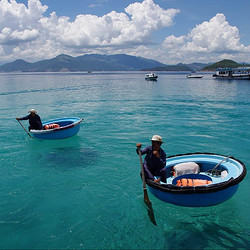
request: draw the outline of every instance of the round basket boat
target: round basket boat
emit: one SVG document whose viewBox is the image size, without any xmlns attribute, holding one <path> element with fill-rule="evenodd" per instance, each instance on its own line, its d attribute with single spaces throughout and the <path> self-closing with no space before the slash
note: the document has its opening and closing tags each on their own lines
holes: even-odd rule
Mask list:
<svg viewBox="0 0 250 250">
<path fill-rule="evenodd" d="M 146 182 L 149 187 L 150 192 L 159 199 L 165 202 L 181 206 L 194 207 L 203 207 L 217 205 L 231 198 L 236 192 L 239 186 L 239 184 L 244 178 L 246 174 L 246 167 L 242 162 L 230 156 L 231 157 L 209 153 L 191 153 L 187 154 L 182 154 L 168 157 L 166 166 L 167 178 L 166 183 L 162 182 L 158 183 L 146 178 Z"/>
<path fill-rule="evenodd" d="M 47 124 L 50 129 L 51 126 L 51 129 L 35 130 L 30 130 L 31 135 L 36 138 L 50 140 L 62 139 L 67 138 L 73 136 L 79 132 L 80 128 L 80 123 L 81 123 L 83 119 L 76 117 L 72 117 L 70 118 L 63 118 L 51 120 L 44 122 L 43 123 L 43 128 L 46 128 Z"/>
</svg>

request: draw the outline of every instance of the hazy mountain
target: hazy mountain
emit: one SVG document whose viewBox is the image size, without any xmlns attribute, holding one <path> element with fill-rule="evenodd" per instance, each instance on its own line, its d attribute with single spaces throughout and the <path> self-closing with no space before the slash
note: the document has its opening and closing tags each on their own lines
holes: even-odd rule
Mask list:
<svg viewBox="0 0 250 250">
<path fill-rule="evenodd" d="M 30 67 L 31 63 L 29 63 L 23 60 L 19 59 L 13 62 L 4 64 L 5 65 L 0 66 L 0 72 L 4 72 L 21 71 L 27 71 Z M 20 70 L 21 69 L 23 70 Z"/>
<path fill-rule="evenodd" d="M 205 63 L 207 64 L 203 63 L 199 63 L 195 62 L 194 63 L 188 64 L 185 65 L 187 66 L 193 70 L 193 71 L 197 71 L 201 70 L 205 67 L 211 64 L 212 63 Z"/>
<path fill-rule="evenodd" d="M 195 63 L 187 64 L 180 63 L 176 65 L 170 65 L 158 66 L 151 69 L 145 69 L 143 70 L 152 71 L 197 71 L 201 70 L 206 66 L 210 64 L 199 63 Z"/>
<path fill-rule="evenodd" d="M 192 71 L 192 68 L 191 68 L 186 65 L 182 64 L 179 64 L 175 65 L 169 65 L 159 66 L 152 68 L 146 68 L 142 70 L 146 71 Z"/>
<path fill-rule="evenodd" d="M 127 71 L 140 70 L 145 67 L 153 67 L 163 65 L 165 65 L 157 61 L 153 60 L 147 59 L 140 57 L 131 56 L 123 54 L 115 55 L 106 55 L 92 54 L 88 54 L 90 55 L 85 55 L 77 57 L 76 58 L 80 63 L 86 67 L 84 68 L 93 71 Z"/>
<path fill-rule="evenodd" d="M 197 71 L 202 70 L 213 71 L 219 67 L 233 67 L 246 66 L 246 64 L 239 64 L 231 60 L 223 60 L 219 62 L 212 64 L 193 63 L 189 64 L 184 64 L 180 63 L 176 65 L 166 65 L 155 60 L 148 59 L 140 57 L 126 55 L 124 54 L 110 55 L 90 54 L 74 57 L 67 55 L 62 54 L 54 58 L 31 63 L 25 61 L 20 59 L 0 66 L 0 72 L 68 72 L 91 71 L 137 71 L 141 70 L 146 71 Z"/>
<path fill-rule="evenodd" d="M 163 66 L 164 64 L 154 60 L 147 59 L 140 57 L 131 56 L 123 54 L 113 55 L 102 55 L 94 54 L 79 56 L 75 58 L 67 55 L 62 54 L 54 58 L 46 60 L 39 61 L 34 63 L 30 63 L 20 59 L 10 63 L 5 64 L 0 67 L 0 72 L 58 72 L 63 71 L 61 72 L 74 71 L 72 72 L 81 71 L 127 71 L 140 70 L 143 68 L 150 68 L 158 66 Z"/>
</svg>

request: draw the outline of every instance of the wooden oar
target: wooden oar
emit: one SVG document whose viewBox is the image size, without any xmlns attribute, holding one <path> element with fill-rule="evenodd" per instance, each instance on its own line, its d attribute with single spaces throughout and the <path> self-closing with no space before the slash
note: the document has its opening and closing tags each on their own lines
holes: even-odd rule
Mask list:
<svg viewBox="0 0 250 250">
<path fill-rule="evenodd" d="M 141 146 L 137 146 L 137 150 L 139 155 L 141 168 L 141 172 L 143 184 L 144 201 L 148 209 L 146 210 L 148 210 L 148 214 L 151 222 L 155 225 L 157 225 L 156 221 L 155 220 L 154 214 L 151 201 L 150 201 L 147 191 L 146 183 L 145 178 L 143 163 L 142 161 L 141 150 L 140 151 Z"/>
<path fill-rule="evenodd" d="M 32 137 L 30 134 L 25 128 L 19 120 L 17 120 L 24 130 L 29 136 L 31 139 Z"/>
<path fill-rule="evenodd" d="M 145 178 L 144 169 L 143 165 L 141 152 L 140 148 L 142 147 L 138 146 L 137 147 L 137 148 L 140 160 L 141 170 L 142 179 L 143 185 L 144 198 L 144 202 L 147 204 L 151 204 L 151 202 L 148 195 L 147 190 Z"/>
</svg>

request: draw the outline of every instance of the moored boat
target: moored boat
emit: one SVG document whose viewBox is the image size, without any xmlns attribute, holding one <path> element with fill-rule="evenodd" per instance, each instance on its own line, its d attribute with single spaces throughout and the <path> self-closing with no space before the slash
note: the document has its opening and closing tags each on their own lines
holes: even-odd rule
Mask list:
<svg viewBox="0 0 250 250">
<path fill-rule="evenodd" d="M 44 122 L 43 123 L 43 130 L 30 130 L 30 134 L 34 137 L 36 138 L 49 140 L 62 139 L 67 138 L 73 136 L 78 133 L 78 132 L 80 128 L 80 123 L 81 123 L 83 119 L 76 117 L 72 117 L 70 118 L 62 118 L 51 120 Z"/>
<path fill-rule="evenodd" d="M 250 80 L 250 67 L 239 67 L 235 68 L 220 68 L 216 69 L 216 71 L 214 75 L 213 73 L 213 77 L 217 79 L 226 79 L 246 80 Z"/>
<path fill-rule="evenodd" d="M 157 75 L 153 73 L 148 73 L 150 74 L 146 74 L 145 79 L 147 80 L 151 80 L 156 81 L 158 77 Z"/>
<path fill-rule="evenodd" d="M 240 183 L 244 178 L 246 174 L 246 168 L 242 162 L 234 158 L 210 153 L 193 153 L 189 154 L 185 154 L 172 156 L 168 157 L 166 167 L 167 171 L 167 179 L 166 183 L 162 182 L 158 183 L 146 178 L 146 182 L 149 187 L 150 192 L 159 199 L 165 202 L 181 206 L 194 207 L 203 207 L 217 205 L 231 198 L 236 192 Z"/>
<path fill-rule="evenodd" d="M 204 75 L 199 75 L 195 73 L 193 74 L 189 74 L 185 76 L 188 78 L 202 78 L 203 76 Z"/>
</svg>

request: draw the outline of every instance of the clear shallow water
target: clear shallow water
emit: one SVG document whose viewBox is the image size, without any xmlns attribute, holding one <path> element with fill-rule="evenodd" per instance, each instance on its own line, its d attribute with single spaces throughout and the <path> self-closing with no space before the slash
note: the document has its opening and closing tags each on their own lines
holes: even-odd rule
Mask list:
<svg viewBox="0 0 250 250">
<path fill-rule="evenodd" d="M 159 201 L 149 193 L 153 206 L 157 227 L 150 222 L 143 200 L 142 183 L 139 175 L 140 165 L 138 156 L 135 152 L 135 144 L 140 141 L 144 146 L 148 145 L 153 134 L 160 134 L 165 142 L 162 146 L 168 155 L 192 152 L 210 152 L 233 156 L 243 161 L 248 169 L 250 165 L 250 112 L 250 81 L 216 81 L 208 74 L 201 79 L 186 79 L 184 74 L 160 74 L 158 82 L 148 82 L 144 80 L 144 72 L 106 73 L 36 74 L 0 74 L 0 117 L 1 121 L 0 134 L 1 141 L 0 148 L 0 238 L 0 248 L 28 249 L 30 248 L 123 249 L 216 249 L 249 248 L 250 225 L 249 174 L 241 184 L 238 191 L 229 201 L 213 207 L 203 208 L 184 208 Z M 14 118 L 18 116 L 24 116 L 30 108 L 36 108 L 44 121 L 54 118 L 73 116 L 85 118 L 77 135 L 69 139 L 54 141 L 42 141 L 30 139 Z M 27 128 L 27 121 L 22 122 Z"/>
</svg>

